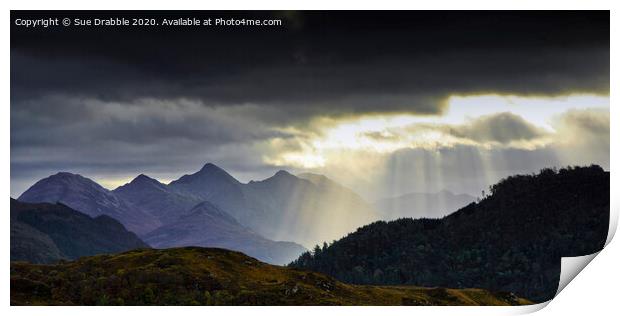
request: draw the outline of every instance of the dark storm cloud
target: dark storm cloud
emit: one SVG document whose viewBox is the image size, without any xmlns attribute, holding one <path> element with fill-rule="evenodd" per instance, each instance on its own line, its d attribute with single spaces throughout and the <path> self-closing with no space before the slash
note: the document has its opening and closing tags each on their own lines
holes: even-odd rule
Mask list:
<svg viewBox="0 0 620 316">
<path fill-rule="evenodd" d="M 249 176 L 266 168 L 262 162 L 262 153 L 252 143 L 276 137 L 285 138 L 291 136 L 272 128 L 288 125 L 302 125 L 314 116 L 383 112 L 401 112 L 435 114 L 444 110 L 448 95 L 488 93 L 531 95 L 555 95 L 579 92 L 609 94 L 609 12 L 207 12 L 189 13 L 176 11 L 163 13 L 107 12 L 91 13 L 89 17 L 188 17 L 283 18 L 283 27 L 104 27 L 94 28 L 60 27 L 29 29 L 11 26 L 11 155 L 12 195 L 25 187 L 13 188 L 20 180 L 25 183 L 61 170 L 98 175 L 151 173 L 165 176 L 192 171 L 201 167 L 196 163 L 211 161 Z M 85 17 L 89 14 L 81 12 L 12 12 L 10 18 Z"/>
<path fill-rule="evenodd" d="M 23 144 L 44 144 L 57 146 L 64 143 L 75 145 L 98 140 L 113 141 L 136 145 L 150 144 L 165 140 L 196 140 L 213 145 L 287 136 L 281 133 L 267 130 L 265 126 L 252 122 L 252 118 L 247 115 L 236 115 L 239 111 L 251 113 L 253 109 L 249 107 L 229 107 L 225 109 L 204 107 L 201 103 L 182 99 L 173 101 L 149 99 L 141 99 L 130 103 L 118 102 L 105 102 L 94 99 L 74 98 L 63 96 L 53 96 L 45 98 L 19 102 L 15 100 L 12 115 L 12 145 L 18 147 Z M 69 138 L 63 138 L 62 135 L 73 135 Z"/>
<path fill-rule="evenodd" d="M 258 110 L 248 106 L 219 108 L 207 107 L 198 102 L 180 99 L 172 101 L 149 99 L 141 99 L 130 103 L 118 102 L 105 102 L 95 99 L 78 98 L 61 96 L 22 101 L 13 101 L 11 116 L 11 162 L 12 178 L 32 177 L 29 183 L 37 177 L 63 170 L 101 177 L 112 177 L 143 173 L 170 178 L 200 168 L 202 163 L 209 161 L 216 162 L 223 167 L 244 171 L 239 165 L 255 168 L 261 161 L 261 154 L 252 146 L 252 142 L 274 137 L 283 138 L 287 136 L 255 121 L 249 113 Z"/>
<path fill-rule="evenodd" d="M 487 92 L 523 94 L 559 94 L 578 91 L 607 93 L 609 86 L 609 13 L 604 12 L 309 12 L 290 14 L 285 12 L 235 13 L 176 13 L 172 16 L 284 18 L 284 27 L 158 28 L 64 28 L 29 30 L 13 27 L 11 42 L 13 100 L 52 93 L 75 94 L 109 100 L 131 100 L 142 97 L 165 98 L 197 98 L 208 104 L 236 104 L 250 102 L 284 107 L 301 106 L 332 112 L 404 111 L 430 113 L 440 111 L 442 99 L 453 93 L 476 93 Z"/>
</svg>

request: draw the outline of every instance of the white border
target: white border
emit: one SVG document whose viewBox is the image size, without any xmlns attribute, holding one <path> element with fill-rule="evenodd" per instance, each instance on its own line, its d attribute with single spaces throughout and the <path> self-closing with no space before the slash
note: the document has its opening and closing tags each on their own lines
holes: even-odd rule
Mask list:
<svg viewBox="0 0 620 316">
<path fill-rule="evenodd" d="M 484 10 L 496 9 L 511 10 L 554 10 L 558 9 L 583 10 L 611 10 L 611 56 L 618 52 L 617 45 L 618 28 L 615 11 L 618 2 L 593 0 L 588 1 L 572 0 L 555 1 L 533 0 L 518 0 L 422 1 L 418 3 L 410 1 L 356 1 L 349 3 L 326 0 L 302 1 L 269 0 L 255 1 L 222 1 L 217 3 L 204 1 L 165 1 L 159 0 L 143 1 L 109 0 L 99 3 L 90 3 L 83 1 L 56 0 L 52 1 L 3 1 L 2 28 L 2 44 L 5 57 L 1 65 L 3 98 L 5 102 L 0 111 L 2 135 L 0 147 L 2 151 L 4 163 L 1 169 L 2 189 L 5 197 L 10 196 L 10 143 L 9 132 L 10 116 L 9 112 L 10 74 L 10 9 L 35 10 L 88 9 L 92 10 L 115 9 L 138 10 L 202 10 L 233 9 L 240 10 L 271 9 L 337 10 L 344 9 L 401 9 L 432 10 L 443 9 Z M 547 304 L 523 307 L 325 307 L 207 307 L 108 307 L 104 308 L 90 307 L 58 307 L 54 308 L 36 307 L 9 307 L 9 275 L 5 271 L 0 287 L 0 295 L 6 312 L 18 315 L 84 315 L 107 315 L 111 312 L 124 314 L 135 313 L 148 313 L 154 316 L 179 312 L 185 315 L 202 315 L 206 313 L 249 313 L 263 315 L 315 315 L 319 313 L 343 313 L 359 315 L 375 315 L 385 313 L 392 315 L 402 315 L 416 313 L 427 315 L 445 315 L 449 314 L 478 315 L 519 314 L 532 312 L 547 306 Z M 617 285 L 619 280 L 616 263 L 620 257 L 620 247 L 616 241 L 608 245 L 570 285 L 539 314 L 544 315 L 579 315 L 587 313 L 606 314 L 617 309 Z M 611 91 L 610 103 L 611 119 L 611 148 L 610 171 L 618 158 L 618 138 L 619 132 L 616 122 L 620 112 L 613 105 L 614 99 Z M 0 253 L 6 265 L 9 265 L 9 230 L 8 205 L 7 203 L 1 220 L 5 230 L 1 237 L 3 249 Z M 619 200 L 613 193 L 611 198 L 612 212 L 611 226 L 617 226 Z M 611 192 L 619 193 L 618 175 L 611 172 Z M 618 63 L 611 59 L 611 86 L 614 86 Z M 615 232 L 615 227 L 609 235 L 608 243 Z"/>
</svg>

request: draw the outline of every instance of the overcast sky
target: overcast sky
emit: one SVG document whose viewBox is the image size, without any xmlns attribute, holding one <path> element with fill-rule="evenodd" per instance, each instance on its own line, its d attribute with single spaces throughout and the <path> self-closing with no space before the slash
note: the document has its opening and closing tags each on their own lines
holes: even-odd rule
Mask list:
<svg viewBox="0 0 620 316">
<path fill-rule="evenodd" d="M 143 172 L 165 182 L 197 170 L 208 161 L 217 164 L 242 181 L 266 178 L 278 170 L 321 172 L 349 186 L 371 200 L 382 196 L 447 189 L 474 194 L 504 176 L 519 172 L 532 172 L 542 167 L 597 163 L 609 169 L 609 12 L 343 12 L 175 13 L 175 17 L 281 18 L 284 26 L 259 27 L 95 28 L 65 27 L 30 29 L 11 27 L 11 196 L 16 197 L 37 180 L 62 170 L 79 173 L 112 188 Z M 38 15 L 12 12 L 12 19 Z"/>
</svg>

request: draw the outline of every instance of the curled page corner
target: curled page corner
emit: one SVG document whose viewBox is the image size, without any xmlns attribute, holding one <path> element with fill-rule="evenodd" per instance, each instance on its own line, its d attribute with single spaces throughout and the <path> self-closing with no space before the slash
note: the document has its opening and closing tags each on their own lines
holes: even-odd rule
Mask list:
<svg viewBox="0 0 620 316">
<path fill-rule="evenodd" d="M 560 278 L 557 291 L 554 298 L 585 268 L 601 251 L 595 253 L 583 256 L 575 257 L 561 257 L 561 267 Z M 534 313 L 546 307 L 553 299 L 541 303 L 530 305 L 515 307 L 514 310 L 515 314 L 521 315 Z M 613 235 L 610 229 L 609 235 Z"/>
<path fill-rule="evenodd" d="M 559 283 L 557 291 L 555 295 L 556 297 L 587 265 L 600 253 L 600 251 L 592 254 L 576 257 L 561 257 L 561 270 Z"/>
<path fill-rule="evenodd" d="M 549 300 L 544 302 L 536 304 L 531 305 L 519 306 L 515 306 L 514 308 L 515 315 L 521 315 L 530 314 L 538 311 L 541 310 L 547 306 L 552 300 Z"/>
<path fill-rule="evenodd" d="M 618 225 L 618 218 L 619 214 L 618 210 L 620 209 L 620 203 L 612 198 L 610 211 L 609 226 L 609 227 L 607 239 L 605 245 L 606 246 L 610 243 L 614 236 Z"/>
<path fill-rule="evenodd" d="M 561 257 L 561 267 L 559 284 L 554 299 L 587 265 L 603 250 L 587 255 L 575 257 Z M 618 207 L 615 207 L 616 203 L 612 202 L 610 212 L 608 235 L 603 249 L 609 244 L 615 235 L 618 224 Z M 528 313 L 532 313 L 540 310 L 547 306 L 553 299 L 544 302 L 528 306 L 528 308 L 522 309 L 516 312 L 522 314 Z"/>
</svg>

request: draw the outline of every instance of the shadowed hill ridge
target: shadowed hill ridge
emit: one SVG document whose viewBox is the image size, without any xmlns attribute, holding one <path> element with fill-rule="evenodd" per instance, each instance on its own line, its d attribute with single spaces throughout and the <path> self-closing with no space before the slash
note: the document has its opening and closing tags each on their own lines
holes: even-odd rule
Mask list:
<svg viewBox="0 0 620 316">
<path fill-rule="evenodd" d="M 23 260 L 36 263 L 48 263 L 55 262 L 61 259 L 74 259 L 79 257 L 105 253 L 113 253 L 138 248 L 145 248 L 150 247 L 133 233 L 126 230 L 120 222 L 104 214 L 94 218 L 60 204 L 39 203 L 35 204 L 21 202 L 11 199 L 11 260 Z"/>
<path fill-rule="evenodd" d="M 305 253 L 290 265 L 329 274 L 343 281 L 364 284 L 413 284 L 421 286 L 439 286 L 457 288 L 481 288 L 514 292 L 518 295 L 539 302 L 551 299 L 556 293 L 560 272 L 560 258 L 564 256 L 582 256 L 601 250 L 606 240 L 609 226 L 610 174 L 597 166 L 568 168 L 559 170 L 545 169 L 538 174 L 511 176 L 490 187 L 490 194 L 477 203 L 473 203 L 442 219 L 402 219 L 389 222 L 379 221 L 363 227 L 328 246 L 317 247 L 313 253 Z"/>
</svg>

